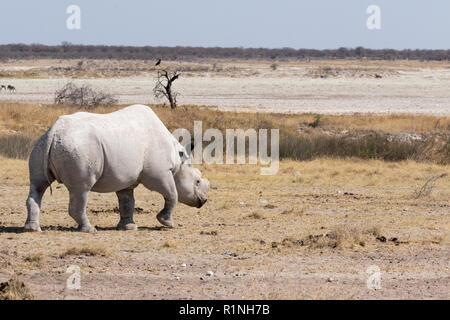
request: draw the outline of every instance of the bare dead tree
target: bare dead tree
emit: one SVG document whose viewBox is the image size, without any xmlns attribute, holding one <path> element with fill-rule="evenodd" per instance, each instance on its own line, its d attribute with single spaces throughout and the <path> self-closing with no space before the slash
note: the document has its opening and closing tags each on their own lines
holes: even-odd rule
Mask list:
<svg viewBox="0 0 450 320">
<path fill-rule="evenodd" d="M 155 86 L 153 90 L 155 97 L 158 98 L 164 97 L 168 100 L 170 105 L 172 109 L 175 109 L 177 105 L 176 99 L 179 93 L 172 91 L 172 84 L 180 75 L 179 71 L 170 72 L 166 70 L 159 70 L 158 72 L 157 81 Z"/>
</svg>

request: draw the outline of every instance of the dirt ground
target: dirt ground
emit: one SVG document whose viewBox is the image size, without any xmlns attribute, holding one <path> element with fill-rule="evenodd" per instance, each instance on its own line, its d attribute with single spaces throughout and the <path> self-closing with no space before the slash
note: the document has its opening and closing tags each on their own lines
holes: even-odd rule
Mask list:
<svg viewBox="0 0 450 320">
<path fill-rule="evenodd" d="M 265 61 L 210 60 L 203 62 L 182 62 L 164 61 L 162 67 L 181 70 L 182 75 L 173 87 L 182 94 L 178 97 L 179 104 L 217 106 L 223 110 L 312 113 L 410 113 L 450 114 L 450 64 L 446 62 L 392 61 L 291 61 L 287 62 Z M 121 104 L 140 103 L 150 104 L 162 102 L 155 99 L 152 92 L 155 81 L 156 71 L 152 61 L 127 61 L 105 60 L 82 61 L 80 66 L 80 60 L 53 60 L 19 61 L 12 60 L 0 63 L 0 84 L 12 84 L 17 88 L 17 93 L 0 92 L 0 100 L 7 101 L 42 103 L 53 102 L 55 91 L 71 80 L 77 83 L 86 83 L 114 94 Z"/>
<path fill-rule="evenodd" d="M 26 217 L 25 201 L 28 187 L 27 161 L 2 158 L 0 162 L 0 282 L 8 280 L 16 272 L 37 299 L 267 299 L 413 299 L 450 298 L 450 237 L 450 181 L 448 177 L 438 180 L 431 193 L 415 199 L 414 192 L 422 186 L 428 175 L 450 173 L 450 167 L 412 162 L 389 163 L 380 161 L 346 160 L 318 160 L 307 162 L 282 161 L 276 176 L 261 176 L 257 165 L 202 165 L 201 169 L 212 184 L 208 203 L 200 210 L 179 204 L 174 215 L 176 225 L 174 229 L 161 228 L 155 217 L 163 203 L 160 196 L 141 187 L 136 190 L 136 222 L 140 229 L 136 231 L 117 231 L 118 213 L 115 195 L 91 193 L 88 205 L 89 218 L 99 231 L 93 234 L 75 233 L 75 223 L 67 214 L 68 194 L 64 186 L 54 185 L 52 196 L 48 192 L 44 198 L 41 217 L 42 233 L 20 233 Z M 74 290 L 66 289 L 67 268 L 73 264 L 81 269 L 81 289 Z M 366 270 L 376 265 L 381 271 L 381 288 L 377 290 L 368 289 L 366 282 L 370 275 Z"/>
</svg>

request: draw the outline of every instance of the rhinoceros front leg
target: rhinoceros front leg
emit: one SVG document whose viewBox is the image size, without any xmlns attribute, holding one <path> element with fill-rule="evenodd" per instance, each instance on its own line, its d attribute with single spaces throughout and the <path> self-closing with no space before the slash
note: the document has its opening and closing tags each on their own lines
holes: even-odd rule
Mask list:
<svg viewBox="0 0 450 320">
<path fill-rule="evenodd" d="M 171 193 L 172 194 L 163 195 L 164 197 L 165 203 L 164 207 L 157 215 L 157 220 L 162 224 L 167 227 L 173 228 L 173 222 L 172 213 L 177 203 L 177 194 L 175 190 L 175 194 Z"/>
<path fill-rule="evenodd" d="M 88 191 L 69 191 L 70 198 L 69 203 L 69 214 L 77 223 L 79 227 L 78 230 L 82 232 L 96 232 L 95 228 L 91 226 L 86 214 L 86 208 L 88 197 Z"/>
<path fill-rule="evenodd" d="M 28 197 L 26 202 L 28 214 L 26 222 L 24 226 L 24 231 L 41 231 L 39 223 L 39 219 L 41 203 L 43 195 L 44 195 L 45 191 L 48 187 L 48 183 L 42 183 L 38 185 L 31 183 Z"/>
<path fill-rule="evenodd" d="M 117 197 L 119 202 L 120 220 L 117 226 L 118 229 L 125 230 L 137 230 L 137 226 L 134 221 L 133 218 L 135 203 L 133 192 L 133 189 L 129 189 L 127 190 L 123 190 L 116 192 Z"/>
<path fill-rule="evenodd" d="M 165 203 L 164 207 L 157 215 L 157 220 L 165 226 L 169 227 L 173 227 L 172 213 L 177 203 L 178 199 L 178 195 L 176 186 L 173 175 L 171 171 L 166 172 L 161 174 L 161 176 L 157 178 L 153 177 L 147 179 L 144 175 L 142 182 L 147 189 L 153 190 L 160 193 L 164 197 Z"/>
</svg>

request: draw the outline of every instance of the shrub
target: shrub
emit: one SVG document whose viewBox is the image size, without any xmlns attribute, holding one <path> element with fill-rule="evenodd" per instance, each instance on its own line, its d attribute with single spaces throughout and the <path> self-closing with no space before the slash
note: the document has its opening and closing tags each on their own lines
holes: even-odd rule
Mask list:
<svg viewBox="0 0 450 320">
<path fill-rule="evenodd" d="M 268 59 L 272 60 L 305 59 L 359 59 L 364 58 L 374 60 L 386 59 L 391 60 L 399 59 L 418 60 L 436 60 L 441 61 L 450 60 L 450 50 L 415 50 L 371 49 L 359 47 L 355 48 L 343 48 L 319 50 L 315 49 L 302 49 L 282 48 L 276 49 L 256 48 L 186 47 L 179 46 L 173 47 L 158 47 L 144 46 L 138 47 L 126 46 L 79 45 L 64 42 L 60 45 L 50 46 L 39 44 L 28 45 L 24 44 L 14 44 L 0 45 L 0 60 L 13 59 L 109 59 L 133 59 L 154 60 L 162 56 L 166 60 L 189 60 L 210 58 L 223 59 Z"/>
<path fill-rule="evenodd" d="M 331 136 L 323 134 L 317 134 L 301 135 L 288 132 L 280 132 L 280 158 L 288 158 L 296 160 L 309 160 L 321 157 L 334 157 L 339 158 L 354 157 L 366 159 L 378 159 L 390 161 L 400 161 L 410 159 L 417 160 L 421 160 L 420 157 L 428 144 L 426 141 L 390 141 L 383 135 L 375 133 L 364 136 Z"/>
<path fill-rule="evenodd" d="M 55 92 L 55 104 L 61 104 L 74 106 L 87 109 L 93 108 L 99 106 L 111 106 L 116 105 L 118 101 L 111 94 L 99 91 L 94 89 L 88 85 L 84 84 L 80 86 L 78 86 L 72 82 L 68 82 L 64 87 L 60 89 Z"/>
<path fill-rule="evenodd" d="M 308 124 L 310 127 L 315 128 L 319 126 L 321 119 L 321 115 L 317 115 L 314 117 L 314 121 Z"/>
</svg>

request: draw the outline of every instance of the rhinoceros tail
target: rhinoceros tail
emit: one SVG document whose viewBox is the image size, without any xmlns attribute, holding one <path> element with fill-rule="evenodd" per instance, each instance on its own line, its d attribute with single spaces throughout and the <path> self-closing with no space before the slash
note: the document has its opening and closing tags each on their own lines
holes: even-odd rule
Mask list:
<svg viewBox="0 0 450 320">
<path fill-rule="evenodd" d="M 52 196 L 52 191 L 51 182 L 48 175 L 49 167 L 49 156 L 51 147 L 53 142 L 54 134 L 54 128 L 52 127 L 48 130 L 47 135 L 47 139 L 45 139 L 45 141 L 43 153 L 43 166 L 44 176 L 47 181 L 49 184 L 50 189 L 50 193 Z"/>
</svg>

